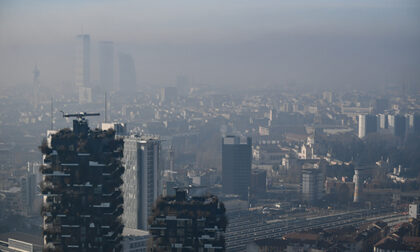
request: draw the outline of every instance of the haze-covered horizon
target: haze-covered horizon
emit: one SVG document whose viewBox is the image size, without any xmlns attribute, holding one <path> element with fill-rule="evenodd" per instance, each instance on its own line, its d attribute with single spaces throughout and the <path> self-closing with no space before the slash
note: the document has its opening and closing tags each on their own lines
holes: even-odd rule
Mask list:
<svg viewBox="0 0 420 252">
<path fill-rule="evenodd" d="M 91 34 L 91 82 L 98 82 L 97 42 L 106 40 L 115 42 L 115 52 L 131 53 L 135 61 L 138 86 L 172 85 L 177 75 L 187 75 L 193 84 L 244 86 L 267 85 L 281 85 L 287 83 L 297 83 L 311 87 L 371 87 L 403 83 L 420 86 L 420 3 L 416 1 L 308 1 L 200 1 L 184 0 L 168 2 L 156 1 L 70 1 L 66 2 L 44 1 L 0 1 L 0 82 L 0 86 L 11 86 L 32 83 L 32 72 L 36 64 L 41 72 L 40 81 L 43 86 L 54 86 L 74 82 L 75 35 L 82 33 Z"/>
</svg>

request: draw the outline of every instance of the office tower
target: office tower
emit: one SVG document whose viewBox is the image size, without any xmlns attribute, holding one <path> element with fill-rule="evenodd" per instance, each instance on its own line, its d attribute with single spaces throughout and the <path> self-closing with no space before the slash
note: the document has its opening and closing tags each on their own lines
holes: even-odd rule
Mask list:
<svg viewBox="0 0 420 252">
<path fill-rule="evenodd" d="M 388 127 L 392 129 L 393 130 L 395 123 L 395 115 L 388 115 Z"/>
<path fill-rule="evenodd" d="M 76 61 L 75 66 L 76 64 L 75 75 L 75 84 L 77 88 L 78 96 L 79 100 L 79 104 L 84 104 L 92 102 L 92 91 L 90 87 L 90 36 L 87 34 L 82 34 L 77 36 L 77 42 Z"/>
<path fill-rule="evenodd" d="M 235 136 L 227 136 L 222 139 L 222 180 L 223 192 L 227 194 L 238 194 L 242 200 L 248 200 L 248 195 L 250 184 L 252 153 L 252 140 L 250 137 L 242 138 Z"/>
<path fill-rule="evenodd" d="M 153 209 L 153 214 L 150 220 L 150 230 L 152 237 L 152 244 L 151 251 L 225 251 L 225 240 L 224 235 L 227 224 L 224 205 L 219 201 L 217 197 L 212 195 L 190 197 L 185 189 L 177 189 L 175 196 L 167 196 L 159 199 Z"/>
<path fill-rule="evenodd" d="M 30 216 L 35 212 L 34 209 L 34 205 L 36 194 L 36 175 L 29 171 L 25 174 L 25 176 L 21 178 L 20 182 L 21 184 L 22 202 L 23 208 L 23 212 L 26 216 Z"/>
<path fill-rule="evenodd" d="M 100 84 L 105 90 L 110 91 L 114 89 L 114 46 L 113 42 L 109 41 L 103 41 L 99 42 L 99 76 Z"/>
<path fill-rule="evenodd" d="M 123 53 L 119 53 L 119 85 L 120 91 L 127 93 L 131 92 L 136 91 L 137 86 L 136 79 L 136 75 L 135 64 L 133 59 L 131 55 Z"/>
<path fill-rule="evenodd" d="M 82 34 L 77 36 L 77 41 L 76 64 L 75 83 L 77 87 L 88 87 L 90 82 L 90 36 L 87 34 Z"/>
<path fill-rule="evenodd" d="M 311 168 L 309 169 L 302 169 L 302 195 L 304 200 L 311 203 L 315 203 L 317 200 L 321 199 L 323 195 L 324 177 L 322 173 L 319 169 Z"/>
<path fill-rule="evenodd" d="M 379 125 L 380 129 L 388 129 L 388 115 L 384 114 L 380 114 L 378 115 L 379 119 Z"/>
<path fill-rule="evenodd" d="M 150 138 L 134 136 L 124 138 L 124 161 L 125 171 L 123 178 L 124 210 L 123 218 L 125 226 L 130 228 L 147 230 L 148 226 L 147 222 L 152 210 L 154 202 L 160 194 L 160 181 L 161 177 L 159 163 L 160 140 L 156 138 Z"/>
<path fill-rule="evenodd" d="M 394 124 L 393 131 L 394 135 L 401 138 L 405 137 L 406 131 L 406 120 L 405 116 L 401 115 L 396 115 L 392 118 L 394 119 Z"/>
<path fill-rule="evenodd" d="M 359 130 L 358 134 L 359 138 L 363 138 L 368 134 L 377 132 L 377 117 L 374 115 L 359 115 Z"/>
<path fill-rule="evenodd" d="M 123 153 L 123 141 L 115 139 L 115 131 L 104 131 L 97 129 L 93 130 L 89 128 L 86 118 L 89 114 L 82 113 L 71 115 L 65 115 L 65 117 L 78 117 L 73 122 L 73 129 L 63 129 L 52 135 L 41 146 L 44 161 L 41 170 L 44 179 L 41 185 L 41 191 L 44 197 L 42 209 L 43 225 L 44 251 L 121 251 L 121 243 L 123 227 L 120 218 L 123 211 L 123 199 L 120 186 L 123 182 L 121 176 L 124 171 L 120 160 Z"/>
</svg>

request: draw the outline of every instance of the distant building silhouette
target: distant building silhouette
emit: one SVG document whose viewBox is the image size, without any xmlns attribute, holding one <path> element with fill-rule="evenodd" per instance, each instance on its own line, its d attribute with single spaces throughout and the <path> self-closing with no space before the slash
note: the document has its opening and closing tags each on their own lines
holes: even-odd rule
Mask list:
<svg viewBox="0 0 420 252">
<path fill-rule="evenodd" d="M 211 195 L 201 196 L 189 196 L 186 190 L 182 189 L 177 189 L 175 196 L 168 196 L 159 199 L 153 209 L 153 214 L 150 219 L 150 231 L 153 238 L 151 251 L 209 251 L 225 251 L 225 240 L 224 235 L 227 224 L 227 219 L 225 215 L 225 207 L 216 196 Z"/>
<path fill-rule="evenodd" d="M 388 120 L 388 115 L 386 114 L 380 114 L 378 115 L 379 123 L 379 127 L 381 130 L 385 130 L 388 129 L 389 125 Z"/>
<path fill-rule="evenodd" d="M 79 100 L 79 104 L 84 104 L 92 102 L 92 91 L 90 85 L 90 36 L 87 34 L 82 34 L 77 36 L 76 66 L 75 73 L 75 84 L 77 88 L 78 96 Z"/>
<path fill-rule="evenodd" d="M 163 103 L 168 103 L 175 102 L 178 96 L 178 92 L 177 87 L 165 87 L 161 89 L 160 101 Z"/>
<path fill-rule="evenodd" d="M 77 36 L 77 48 L 76 57 L 75 82 L 76 86 L 81 87 L 89 87 L 90 83 L 90 35 L 86 34 L 81 34 Z"/>
<path fill-rule="evenodd" d="M 248 200 L 248 196 L 250 185 L 252 154 L 252 140 L 250 137 L 242 138 L 235 136 L 227 136 L 222 139 L 222 180 L 223 192 L 227 194 L 238 194 L 242 200 Z"/>
<path fill-rule="evenodd" d="M 265 170 L 252 170 L 251 179 L 251 189 L 252 193 L 258 194 L 262 194 L 266 193 L 267 183 L 266 184 L 267 175 L 267 171 Z"/>
<path fill-rule="evenodd" d="M 324 182 L 324 177 L 322 173 L 319 169 L 309 168 L 311 169 L 302 169 L 302 195 L 304 200 L 313 203 L 322 198 L 323 194 Z"/>
<path fill-rule="evenodd" d="M 113 42 L 109 41 L 102 41 L 100 42 L 99 43 L 99 74 L 100 86 L 104 88 L 105 90 L 110 91 L 114 89 L 114 46 Z"/>
<path fill-rule="evenodd" d="M 363 138 L 368 134 L 377 132 L 378 125 L 377 124 L 377 117 L 374 115 L 359 115 L 359 125 L 358 134 L 359 138 Z"/>
<path fill-rule="evenodd" d="M 120 91 L 125 92 L 130 92 L 135 91 L 136 87 L 137 89 L 136 76 L 135 64 L 131 55 L 123 53 L 119 53 L 119 85 Z"/>
<path fill-rule="evenodd" d="M 22 205 L 23 203 L 23 210 L 25 215 L 30 216 L 33 214 L 35 197 L 36 197 L 36 175 L 30 172 L 27 172 L 24 177 L 22 177 L 20 181 L 21 185 L 22 201 L 23 199 Z"/>
<path fill-rule="evenodd" d="M 392 118 L 394 119 L 393 125 L 393 134 L 398 137 L 402 138 L 405 137 L 406 133 L 406 125 L 407 127 L 406 117 L 402 115 L 396 115 Z"/>
<path fill-rule="evenodd" d="M 124 160 L 125 172 L 123 176 L 123 192 L 125 201 L 123 218 L 125 226 L 130 228 L 148 230 L 148 219 L 151 214 L 154 203 L 160 194 L 161 182 L 161 177 L 159 165 L 160 140 L 155 138 L 149 138 L 143 137 L 132 136 L 124 138 Z"/>
<path fill-rule="evenodd" d="M 44 202 L 42 207 L 44 251 L 122 251 L 121 243 L 123 226 L 119 219 L 123 211 L 123 199 L 120 187 L 122 183 L 121 175 L 124 171 L 120 161 L 123 149 L 122 141 L 116 140 L 114 131 L 91 130 L 86 119 L 82 116 L 73 121 L 73 130 L 63 129 L 51 135 L 49 140 L 44 142 L 41 147 L 44 162 L 41 169 L 43 180 L 41 184 L 41 191 L 44 197 Z"/>
</svg>

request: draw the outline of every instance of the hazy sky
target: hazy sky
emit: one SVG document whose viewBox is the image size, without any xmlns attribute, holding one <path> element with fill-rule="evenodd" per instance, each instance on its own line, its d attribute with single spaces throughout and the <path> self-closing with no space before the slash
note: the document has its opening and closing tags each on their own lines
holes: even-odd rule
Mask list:
<svg viewBox="0 0 420 252">
<path fill-rule="evenodd" d="M 368 86 L 402 82 L 412 82 L 420 85 L 420 1 L 360 0 L 343 1 L 297 0 L 290 1 L 274 0 L 239 0 L 113 1 L 38 1 L 0 0 L 0 86 L 31 83 L 33 66 L 37 64 L 41 72 L 41 81 L 45 86 L 74 81 L 74 54 L 75 36 L 81 32 L 90 34 L 92 43 L 92 80 L 97 80 L 97 41 L 110 40 L 115 42 L 116 50 L 132 54 L 136 63 L 138 85 L 168 85 L 173 83 L 177 75 L 185 74 L 195 83 L 223 85 L 274 85 L 294 82 L 309 85 L 341 86 L 346 85 Z"/>
</svg>

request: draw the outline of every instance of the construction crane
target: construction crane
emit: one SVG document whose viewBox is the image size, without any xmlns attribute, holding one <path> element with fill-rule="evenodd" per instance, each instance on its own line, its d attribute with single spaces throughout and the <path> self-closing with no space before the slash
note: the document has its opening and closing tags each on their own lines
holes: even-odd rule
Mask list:
<svg viewBox="0 0 420 252">
<path fill-rule="evenodd" d="M 85 117 L 90 116 L 100 116 L 100 113 L 91 113 L 81 112 L 73 114 L 67 114 L 62 111 L 60 111 L 63 115 L 63 117 L 75 117 L 80 120 L 83 119 L 85 119 Z"/>
</svg>

